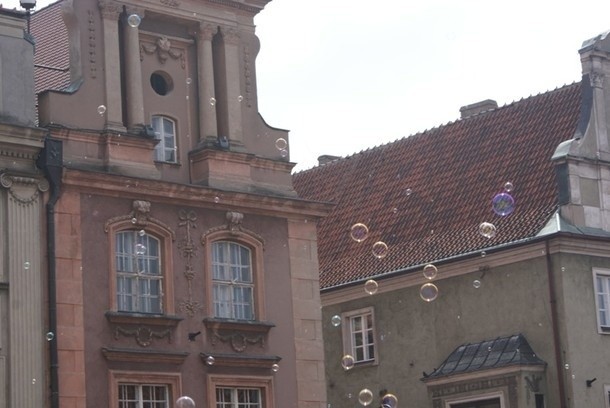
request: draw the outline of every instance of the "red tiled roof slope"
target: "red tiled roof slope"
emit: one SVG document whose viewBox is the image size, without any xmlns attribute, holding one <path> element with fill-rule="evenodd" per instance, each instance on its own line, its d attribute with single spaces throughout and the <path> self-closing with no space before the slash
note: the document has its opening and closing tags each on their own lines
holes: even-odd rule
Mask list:
<svg viewBox="0 0 610 408">
<path fill-rule="evenodd" d="M 294 185 L 301 198 L 336 203 L 335 209 L 318 225 L 318 242 L 321 287 L 326 288 L 405 268 L 528 238 L 537 234 L 557 208 L 556 185 L 553 165 L 550 159 L 558 144 L 573 137 L 578 119 L 580 104 L 580 84 L 572 84 L 549 92 L 528 98 L 491 111 L 464 119 L 338 160 L 294 175 Z M 509 181 L 513 183 L 516 208 L 512 214 L 501 218 L 492 211 L 491 200 Z M 359 243 L 350 238 L 350 227 L 356 223 L 365 223 L 369 229 L 369 238 Z M 478 226 L 485 221 L 493 223 L 497 228 L 497 235 L 489 240 L 478 233 Z M 379 240 L 389 246 L 389 254 L 380 260 L 372 255 L 372 245 Z"/>
<path fill-rule="evenodd" d="M 35 68 L 35 90 L 37 94 L 46 90 L 64 90 L 70 83 L 70 75 L 69 68 L 70 64 L 69 51 L 68 32 L 62 17 L 61 6 L 63 1 L 59 1 L 34 13 L 31 17 L 31 32 L 35 39 L 36 43 L 36 50 L 34 58 Z"/>
</svg>

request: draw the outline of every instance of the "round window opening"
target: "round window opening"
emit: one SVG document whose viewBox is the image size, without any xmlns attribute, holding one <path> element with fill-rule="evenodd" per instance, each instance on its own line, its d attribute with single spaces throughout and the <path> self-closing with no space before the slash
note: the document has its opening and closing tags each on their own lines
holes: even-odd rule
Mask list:
<svg viewBox="0 0 610 408">
<path fill-rule="evenodd" d="M 163 96 L 169 93 L 173 88 L 173 82 L 171 78 L 167 73 L 161 71 L 157 71 L 151 74 L 150 81 L 151 85 L 154 91 L 158 94 Z"/>
</svg>

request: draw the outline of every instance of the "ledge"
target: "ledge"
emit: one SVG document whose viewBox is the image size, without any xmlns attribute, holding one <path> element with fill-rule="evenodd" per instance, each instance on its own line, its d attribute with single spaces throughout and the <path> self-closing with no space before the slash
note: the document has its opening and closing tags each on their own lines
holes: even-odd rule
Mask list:
<svg viewBox="0 0 610 408">
<path fill-rule="evenodd" d="M 101 351 L 105 358 L 109 361 L 129 362 L 148 363 L 165 363 L 177 365 L 181 365 L 189 354 L 188 352 L 173 352 L 149 350 L 128 349 L 116 348 L 102 348 Z"/>
<path fill-rule="evenodd" d="M 121 324 L 127 324 L 150 325 L 168 327 L 175 327 L 184 319 L 181 317 L 170 315 L 165 315 L 132 313 L 122 312 L 108 311 L 104 314 L 110 323 Z"/>
<path fill-rule="evenodd" d="M 247 332 L 258 333 L 268 333 L 272 327 L 276 327 L 274 323 L 261 321 L 237 320 L 212 318 L 204 318 L 203 322 L 206 328 L 212 330 L 230 330 Z"/>
<path fill-rule="evenodd" d="M 210 366 L 233 367 L 247 367 L 268 369 L 272 369 L 272 366 L 280 361 L 282 357 L 276 356 L 250 355 L 226 354 L 221 353 L 219 354 L 211 354 L 201 352 L 200 356 L 202 360 L 206 365 Z M 214 357 L 214 362 L 212 365 L 207 363 L 207 357 Z"/>
</svg>

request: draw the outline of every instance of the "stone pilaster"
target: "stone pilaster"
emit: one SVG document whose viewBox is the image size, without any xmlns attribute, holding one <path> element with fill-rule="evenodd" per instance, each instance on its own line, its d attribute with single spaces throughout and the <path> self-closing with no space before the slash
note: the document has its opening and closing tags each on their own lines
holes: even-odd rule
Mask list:
<svg viewBox="0 0 610 408">
<path fill-rule="evenodd" d="M 215 105 L 216 99 L 214 87 L 214 70 L 212 44 L 212 39 L 218 29 L 211 24 L 201 23 L 198 32 L 196 33 L 197 47 L 197 59 L 199 103 L 199 143 L 203 142 L 208 138 L 216 139 L 218 135 L 217 130 L 217 122 Z"/>
<path fill-rule="evenodd" d="M 240 37 L 238 32 L 235 28 L 227 27 L 221 27 L 224 50 L 224 64 L 225 72 L 221 73 L 224 77 L 224 82 L 226 85 L 226 95 L 224 95 L 224 100 L 227 118 L 226 122 L 228 126 L 228 136 L 232 144 L 243 145 L 242 109 L 239 99 L 241 92 L 241 84 L 239 52 Z"/>
<path fill-rule="evenodd" d="M 99 0 L 98 4 L 102 18 L 103 35 L 104 67 L 105 104 L 106 108 L 105 115 L 106 119 L 105 128 L 111 130 L 126 131 L 122 121 L 122 108 L 120 60 L 118 22 L 122 7 L 119 3 L 111 0 Z"/>
<path fill-rule="evenodd" d="M 139 46 L 139 28 L 130 26 L 126 21 L 129 15 L 136 14 L 141 18 L 144 16 L 144 9 L 132 7 L 128 7 L 124 16 L 123 23 L 123 32 L 125 40 L 125 75 L 127 114 L 127 128 L 131 130 L 135 128 L 143 128 L 146 122 L 144 115 L 142 81 L 142 76 Z"/>
</svg>

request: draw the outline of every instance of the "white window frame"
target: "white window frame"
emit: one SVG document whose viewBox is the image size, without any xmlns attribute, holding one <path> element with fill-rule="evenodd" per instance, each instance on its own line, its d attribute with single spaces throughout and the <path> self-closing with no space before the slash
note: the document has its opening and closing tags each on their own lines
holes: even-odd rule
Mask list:
<svg viewBox="0 0 610 408">
<path fill-rule="evenodd" d="M 275 408 L 274 395 L 273 377 L 268 376 L 260 377 L 233 375 L 222 375 L 209 375 L 206 380 L 207 384 L 207 405 L 203 405 L 213 408 L 217 408 L 216 391 L 217 388 L 252 389 L 258 389 L 261 403 L 259 408 Z"/>
<path fill-rule="evenodd" d="M 378 360 L 379 352 L 375 321 L 374 307 L 368 307 L 361 309 L 346 312 L 342 314 L 343 332 L 344 354 L 348 354 L 352 356 L 356 365 L 378 364 Z M 363 328 L 358 333 L 362 334 L 363 345 L 357 346 L 354 340 L 357 333 L 354 330 L 353 324 L 358 317 L 363 322 Z M 362 348 L 363 352 L 363 356 L 359 360 L 356 348 Z M 372 359 L 369 353 L 369 349 L 372 345 L 374 355 Z M 372 332 L 372 342 L 369 341 L 368 332 Z M 371 316 L 371 323 L 369 328 L 367 316 Z"/>
<path fill-rule="evenodd" d="M 151 120 L 153 129 L 154 129 L 155 139 L 159 140 L 155 147 L 155 161 L 169 163 L 177 163 L 177 140 L 176 136 L 177 130 L 177 124 L 175 120 L 163 115 L 153 115 Z M 172 126 L 173 134 L 165 133 L 165 121 L 169 122 Z M 170 146 L 166 146 L 167 142 L 169 142 Z"/>
<path fill-rule="evenodd" d="M 147 385 L 158 386 L 166 386 L 168 402 L 167 407 L 173 407 L 173 402 L 178 396 L 182 395 L 181 380 L 181 373 L 175 373 L 145 372 L 130 371 L 110 370 L 108 384 L 109 408 L 120 408 L 119 399 L 119 385 L 138 385 L 143 386 Z"/>
<path fill-rule="evenodd" d="M 215 389 L 216 408 L 264 408 L 263 394 L 263 390 L 257 387 L 243 387 L 229 386 L 217 385 Z M 258 403 L 253 403 L 249 401 L 239 401 L 239 391 L 256 391 L 258 395 Z M 231 401 L 219 401 L 218 395 L 218 391 L 222 389 L 230 390 L 231 396 Z"/>
<path fill-rule="evenodd" d="M 501 390 L 496 392 L 481 394 L 476 396 L 472 396 L 457 398 L 449 399 L 445 401 L 444 408 L 452 408 L 456 405 L 465 403 L 481 401 L 500 398 L 500 408 L 506 408 L 506 405 L 504 397 L 504 394 Z"/>
<path fill-rule="evenodd" d="M 149 404 L 153 403 L 155 407 L 160 403 L 164 403 L 166 408 L 170 408 L 170 393 L 171 391 L 169 386 L 165 384 L 157 384 L 135 383 L 118 383 L 119 390 L 117 392 L 119 397 L 118 401 L 118 406 L 121 407 L 123 403 L 136 402 L 138 407 L 139 408 L 143 408 L 145 402 Z M 148 400 L 144 401 L 143 396 L 143 387 L 163 388 L 165 392 L 165 400 Z M 137 397 L 137 401 L 129 400 L 121 401 L 121 387 L 133 387 L 136 391 Z"/>
<path fill-rule="evenodd" d="M 606 408 L 610 408 L 610 385 L 606 384 L 605 386 L 604 384 L 604 393 L 603 397 L 604 401 L 604 407 Z"/>
<path fill-rule="evenodd" d="M 598 333 L 603 334 L 610 334 L 610 269 L 593 268 L 593 285 L 595 304 L 595 309 Z M 603 324 L 601 316 L 605 312 L 606 320 L 605 324 Z M 600 279 L 602 283 L 602 287 L 600 288 L 597 280 Z M 599 300 L 601 295 L 604 304 Z"/>
<path fill-rule="evenodd" d="M 122 230 L 115 233 L 115 253 L 116 273 L 116 294 L 117 310 L 122 312 L 159 314 L 163 314 L 163 288 L 164 278 L 161 254 L 162 250 L 162 241 L 153 235 L 146 233 L 142 236 L 137 230 Z M 119 236 L 131 236 L 131 247 L 119 248 Z M 158 286 L 158 294 L 153 294 L 141 291 L 142 286 L 151 286 L 155 281 Z M 141 245 L 146 251 L 150 251 L 153 243 L 156 247 L 155 253 L 138 253 L 137 247 Z M 128 292 L 121 290 L 120 280 L 126 281 L 132 286 Z M 132 297 L 130 307 L 123 307 L 126 301 L 121 298 Z M 130 239 L 122 239 L 121 243 L 125 244 Z M 142 306 L 147 303 L 151 304 L 149 308 Z M 121 269 L 119 264 L 124 265 Z"/>
<path fill-rule="evenodd" d="M 220 240 L 212 243 L 212 270 L 213 314 L 215 318 L 223 318 L 237 320 L 253 321 L 256 317 L 255 300 L 255 275 L 252 254 L 252 249 L 240 243 L 226 240 Z M 245 293 L 249 292 L 250 299 L 247 303 L 238 299 L 237 293 L 241 291 Z M 235 271 L 241 272 L 246 271 L 249 275 L 249 279 L 244 280 L 231 274 Z M 237 247 L 239 259 L 236 263 L 232 262 L 231 255 L 231 248 Z M 224 274 L 231 275 L 225 279 L 219 278 L 216 273 L 217 270 L 222 270 Z M 220 246 L 221 251 L 224 253 L 222 262 L 217 257 L 217 250 Z M 222 292 L 228 296 L 228 299 L 219 300 L 219 295 L 223 289 L 229 289 Z M 241 249 L 247 250 L 247 259 L 243 259 Z M 243 307 L 249 308 L 250 314 L 248 315 L 243 312 Z M 222 312 L 222 309 L 227 309 L 228 312 Z"/>
</svg>

